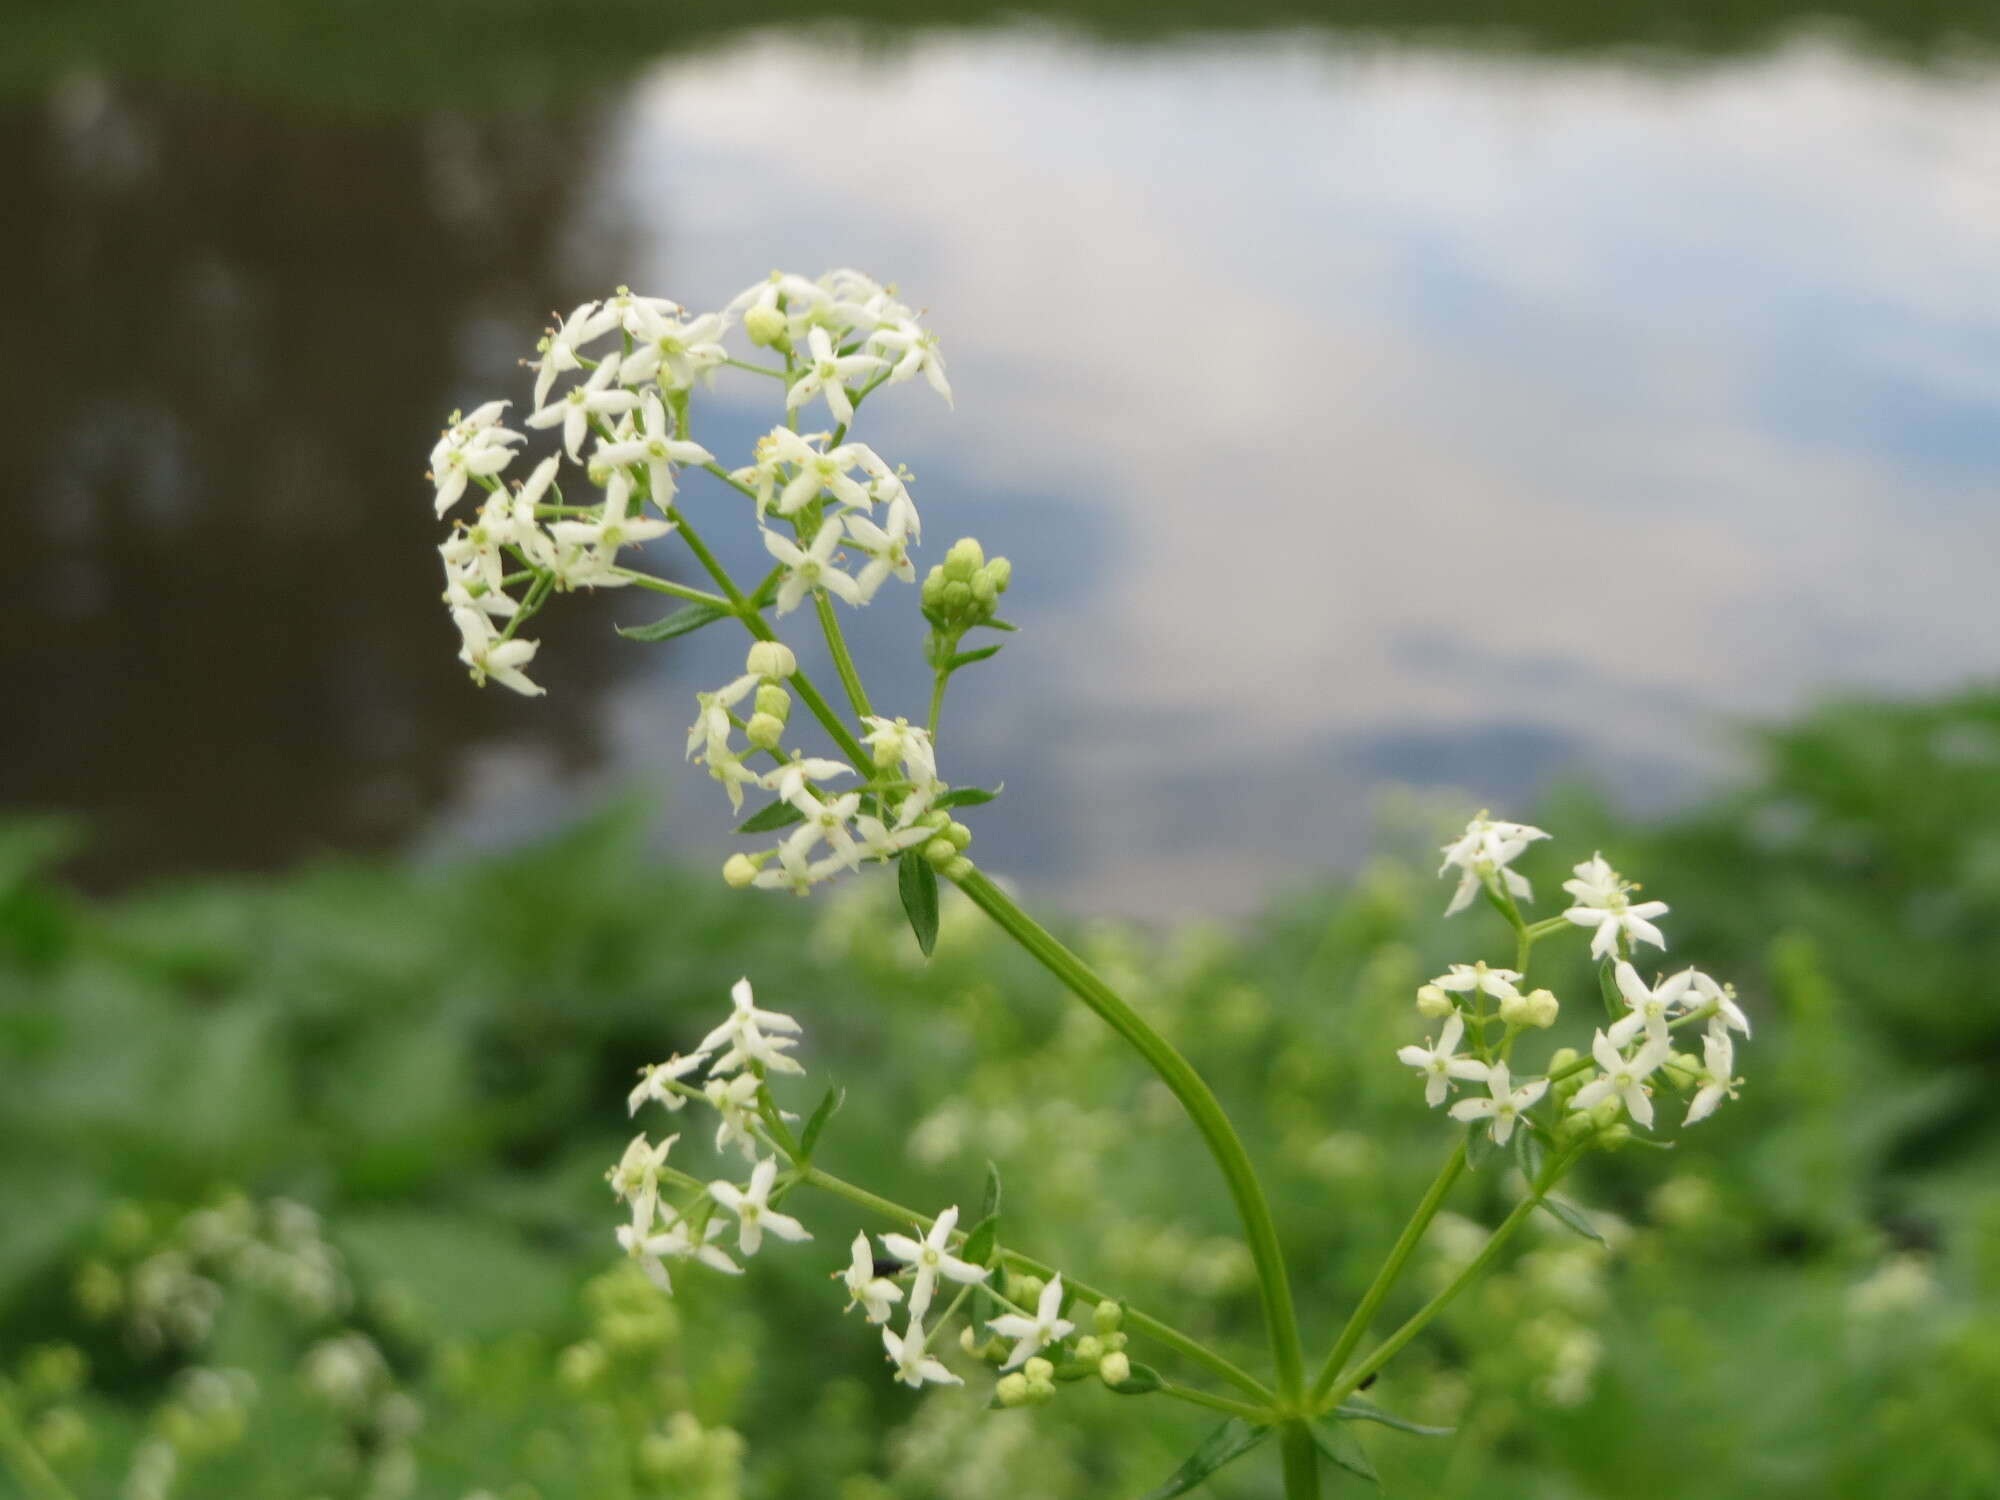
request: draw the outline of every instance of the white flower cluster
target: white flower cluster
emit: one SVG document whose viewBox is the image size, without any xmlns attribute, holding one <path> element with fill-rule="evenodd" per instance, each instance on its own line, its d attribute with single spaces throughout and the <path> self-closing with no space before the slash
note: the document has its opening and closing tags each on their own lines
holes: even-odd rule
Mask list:
<svg viewBox="0 0 2000 1500">
<path fill-rule="evenodd" d="M 460 657 L 478 683 L 491 679 L 528 696 L 544 691 L 525 674 L 538 643 L 517 634 L 551 592 L 626 586 L 638 576 L 620 562 L 620 552 L 674 531 L 679 469 L 707 467 L 754 499 L 766 547 L 783 568 L 776 599 L 780 615 L 821 589 L 855 605 L 867 603 L 890 576 L 915 581 L 907 549 L 921 533 L 906 474 L 863 444 L 840 442 L 858 400 L 878 387 L 923 376 L 948 401 L 951 395 L 935 339 L 889 289 L 856 271 L 842 269 L 815 280 L 779 272 L 749 288 L 719 312 L 692 314 L 675 302 L 628 291 L 580 305 L 545 334 L 529 366 L 535 373 L 529 429 L 559 431 L 561 444 L 511 493 L 501 478 L 528 436 L 503 424 L 509 401 L 488 401 L 467 415 L 454 414 L 429 456 L 437 514 L 445 517 L 472 490 L 485 498 L 439 548 L 446 576 L 444 599 L 461 636 Z M 689 391 L 729 365 L 784 379 L 789 422 L 759 441 L 753 463 L 727 476 L 709 450 L 688 436 Z M 784 354 L 783 370 L 736 361 L 722 342 L 739 323 L 752 344 Z M 790 424 L 813 401 L 824 401 L 840 430 L 801 437 Z M 842 571 L 843 545 L 868 559 L 857 575 Z M 581 470 L 566 491 L 559 479 L 565 462 Z M 765 524 L 771 511 L 790 527 L 790 536 Z"/>
<path fill-rule="evenodd" d="M 1660 1078 L 1690 1095 L 1684 1125 L 1703 1120 L 1736 1091 L 1733 1033 L 1749 1034 L 1750 1026 L 1731 989 L 1692 967 L 1647 985 L 1629 959 L 1636 942 L 1665 948 L 1665 938 L 1651 920 L 1669 911 L 1665 902 L 1630 902 L 1631 885 L 1596 854 L 1564 884 L 1576 903 L 1561 914 L 1564 922 L 1593 930 L 1591 953 L 1602 965 L 1623 1012 L 1595 1034 L 1588 1060 L 1563 1048 L 1552 1058 L 1546 1074 L 1517 1081 L 1511 1069 L 1511 1052 L 1522 1031 L 1553 1026 L 1561 1007 L 1547 988 L 1523 992 L 1521 972 L 1462 963 L 1418 990 L 1419 1012 L 1443 1021 L 1434 1042 L 1400 1048 L 1398 1059 L 1425 1077 L 1427 1104 L 1440 1106 L 1460 1083 L 1483 1084 L 1486 1093 L 1457 1099 L 1449 1113 L 1461 1121 L 1487 1121 L 1494 1141 L 1504 1144 L 1543 1097 L 1553 1094 L 1568 1119 L 1546 1129 L 1552 1137 L 1611 1129 L 1626 1118 L 1647 1129 L 1654 1124 L 1653 1090 Z M 1525 825 L 1493 822 L 1483 812 L 1445 852 L 1445 868 L 1463 872 L 1447 914 L 1463 909 L 1482 886 L 1510 913 L 1513 898 L 1529 895 L 1527 884 L 1508 864 L 1545 832 Z M 1674 1031 L 1703 1022 L 1701 1058 L 1674 1050 Z M 1535 934 L 1522 927 L 1524 948 Z"/>
</svg>

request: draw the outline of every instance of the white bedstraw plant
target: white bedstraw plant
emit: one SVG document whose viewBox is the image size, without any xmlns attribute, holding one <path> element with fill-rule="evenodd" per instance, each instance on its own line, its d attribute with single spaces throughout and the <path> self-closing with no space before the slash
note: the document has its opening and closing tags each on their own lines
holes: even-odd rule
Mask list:
<svg viewBox="0 0 2000 1500">
<path fill-rule="evenodd" d="M 686 748 L 738 810 L 750 793 L 764 799 L 738 830 L 778 841 L 731 855 L 721 873 L 730 886 L 799 894 L 868 865 L 894 864 L 905 911 L 926 955 L 937 941 L 938 880 L 949 880 L 1134 1049 L 1184 1107 L 1219 1167 L 1253 1259 L 1269 1344 L 1270 1368 L 1253 1372 L 1160 1318 L 1002 1242 L 995 1178 L 977 1215 L 903 1207 L 821 1168 L 814 1154 L 840 1095 L 830 1088 L 802 1126 L 777 1095 L 803 1073 L 801 1023 L 758 1004 L 747 979 L 735 987 L 730 1012 L 692 1053 L 643 1068 L 628 1109 L 711 1110 L 720 1169 L 685 1171 L 668 1160 L 681 1135 L 637 1136 L 608 1177 L 623 1208 L 615 1237 L 665 1292 L 674 1265 L 735 1275 L 772 1240 L 822 1258 L 847 1300 L 878 1333 L 892 1377 L 910 1386 L 961 1385 L 974 1367 L 992 1367 L 991 1405 L 1004 1408 L 1050 1400 L 1061 1383 L 1091 1378 L 1119 1395 L 1161 1395 L 1225 1418 L 1155 1495 L 1176 1495 L 1273 1437 L 1288 1498 L 1318 1495 L 1323 1465 L 1368 1471 L 1350 1423 L 1405 1424 L 1358 1393 L 1498 1256 L 1538 1208 L 1589 1234 L 1589 1217 L 1552 1193 L 1581 1158 L 1659 1128 L 1668 1099 L 1685 1099 L 1680 1125 L 1699 1123 L 1736 1092 L 1735 1043 L 1750 1027 L 1731 990 L 1692 967 L 1648 979 L 1639 946 L 1663 952 L 1665 903 L 1645 899 L 1599 855 L 1576 864 L 1565 911 L 1531 924 L 1520 909 L 1533 893 L 1513 862 L 1548 833 L 1481 814 L 1443 851 L 1450 917 L 1484 898 L 1512 933 L 1510 964 L 1457 963 L 1414 996 L 1427 1039 L 1399 1050 L 1427 1104 L 1460 1121 L 1442 1165 L 1372 1282 L 1318 1362 L 1309 1362 L 1267 1193 L 1223 1107 L 1182 1053 L 978 869 L 959 813 L 994 795 L 942 779 L 939 717 L 952 678 L 1000 649 L 965 637 L 1015 628 L 996 614 L 1011 568 L 968 538 L 953 543 L 920 583 L 910 555 L 922 536 L 912 474 L 851 434 L 869 398 L 919 377 L 950 401 L 936 338 L 890 288 L 845 269 L 817 278 L 775 272 L 715 312 L 626 291 L 573 309 L 539 344 L 524 427 L 550 433 L 551 451 L 532 461 L 502 399 L 452 417 L 431 454 L 447 606 L 471 677 L 539 696 L 529 622 L 561 592 L 636 587 L 680 601 L 659 623 L 622 632 L 652 642 L 730 621 L 752 638 L 741 674 L 698 696 Z M 1519 1201 L 1451 1280 L 1396 1329 L 1369 1343 L 1376 1317 L 1461 1175 L 1491 1159 L 1519 1169 Z M 933 684 L 926 710 L 914 719 L 877 710 L 844 640 L 839 610 L 864 607 L 902 583 L 914 586 Z M 1538 945 L 1587 933 L 1607 1017 L 1587 1048 L 1527 1056 L 1563 1005 L 1527 978 Z M 702 442 L 693 423 L 695 391 L 723 377 L 771 390 L 774 423 L 733 468 Z M 712 525 L 756 527 L 773 566 L 762 578 L 738 581 L 703 538 Z M 789 1208 L 801 1188 L 816 1189 L 871 1217 L 873 1230 L 817 1237 Z M 839 680 L 836 700 L 813 681 L 777 628 L 800 617 L 823 638 Z M 693 587 L 639 566 L 640 548 L 678 537 L 708 587 Z M 817 747 L 798 746 L 795 702 L 818 728 Z M 1127 1340 L 1147 1343 L 1172 1373 L 1135 1359 Z"/>
</svg>

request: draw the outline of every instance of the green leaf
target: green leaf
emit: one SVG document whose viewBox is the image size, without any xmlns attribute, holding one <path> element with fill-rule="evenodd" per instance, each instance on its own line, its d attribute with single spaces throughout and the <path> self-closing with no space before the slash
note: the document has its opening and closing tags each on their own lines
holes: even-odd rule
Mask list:
<svg viewBox="0 0 2000 1500">
<path fill-rule="evenodd" d="M 1004 782 L 1002 787 L 991 790 L 974 787 L 965 787 L 954 789 L 943 794 L 931 805 L 935 808 L 944 809 L 965 806 L 975 806 L 993 802 L 1004 788 Z"/>
<path fill-rule="evenodd" d="M 1466 1152 L 1466 1160 L 1469 1170 L 1478 1171 L 1496 1156 L 1500 1149 L 1493 1140 L 1486 1121 L 1476 1120 L 1469 1125 Z"/>
<path fill-rule="evenodd" d="M 1457 1429 L 1420 1424 L 1398 1416 L 1357 1398 L 1351 1398 L 1334 1409 L 1330 1415 L 1338 1420 L 1362 1420 L 1375 1422 L 1397 1430 L 1418 1435 L 1439 1437 L 1453 1435 Z"/>
<path fill-rule="evenodd" d="M 1213 1473 L 1251 1450 L 1270 1436 L 1273 1430 L 1269 1425 L 1253 1425 L 1241 1418 L 1230 1418 L 1206 1438 L 1189 1457 L 1163 1484 L 1147 1494 L 1142 1500 L 1171 1500 L 1196 1488 Z"/>
<path fill-rule="evenodd" d="M 766 806 L 737 826 L 735 831 L 739 833 L 759 833 L 773 831 L 803 821 L 803 813 L 787 802 L 777 801 Z"/>
<path fill-rule="evenodd" d="M 1541 1199 L 1540 1206 L 1572 1230 L 1585 1237 L 1601 1244 L 1606 1242 L 1602 1234 L 1595 1229 L 1584 1212 L 1579 1207 L 1553 1195 Z"/>
<path fill-rule="evenodd" d="M 1114 1385 L 1107 1383 L 1107 1388 L 1115 1394 L 1131 1396 L 1148 1394 L 1158 1390 L 1165 1384 L 1157 1369 L 1133 1360 L 1130 1364 L 1130 1374 L 1126 1380 Z"/>
<path fill-rule="evenodd" d="M 1513 1147 L 1516 1164 L 1531 1185 L 1537 1181 L 1544 1163 L 1544 1153 L 1540 1142 L 1533 1128 L 1524 1124 L 1516 1132 L 1513 1138 Z"/>
<path fill-rule="evenodd" d="M 1000 1173 L 997 1164 L 989 1160 L 981 1210 L 981 1219 L 995 1216 L 1000 1212 L 1002 1194 Z"/>
<path fill-rule="evenodd" d="M 824 1128 L 844 1102 L 844 1091 L 830 1086 L 807 1122 L 800 1138 L 800 1154 L 809 1159 Z"/>
<path fill-rule="evenodd" d="M 617 633 L 626 638 L 643 642 L 656 642 L 687 634 L 730 616 L 733 611 L 713 605 L 690 603 L 662 619 L 647 625 L 618 628 Z"/>
<path fill-rule="evenodd" d="M 1018 626 L 997 618 L 982 622 L 986 627 L 1011 633 L 1019 630 Z"/>
<path fill-rule="evenodd" d="M 1600 963 L 1598 973 L 1601 994 L 1607 1015 L 1615 1019 L 1624 1013 L 1627 1008 L 1615 984 L 1614 960 L 1606 959 Z"/>
<path fill-rule="evenodd" d="M 995 1248 L 999 1218 L 997 1214 L 989 1214 L 980 1220 L 967 1234 L 959 1253 L 962 1258 L 972 1264 L 982 1266 L 989 1264 Z"/>
<path fill-rule="evenodd" d="M 928 958 L 933 952 L 936 944 L 939 916 L 937 880 L 935 870 L 919 850 L 910 850 L 898 857 L 898 882 L 902 903 L 921 952 Z"/>
<path fill-rule="evenodd" d="M 1005 643 L 1001 643 L 952 655 L 945 663 L 946 670 L 953 671 L 990 658 L 1000 651 Z"/>
<path fill-rule="evenodd" d="M 1379 1475 L 1357 1437 L 1347 1427 L 1322 1422 L 1314 1424 L 1313 1433 L 1321 1452 L 1336 1465 L 1379 1487 L 1381 1482 Z"/>
</svg>

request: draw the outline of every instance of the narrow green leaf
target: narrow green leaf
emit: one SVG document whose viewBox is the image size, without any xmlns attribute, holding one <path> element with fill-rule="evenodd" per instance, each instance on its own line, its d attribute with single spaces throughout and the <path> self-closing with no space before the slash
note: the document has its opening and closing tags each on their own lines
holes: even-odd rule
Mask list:
<svg viewBox="0 0 2000 1500">
<path fill-rule="evenodd" d="M 795 807 L 783 801 L 777 801 L 766 806 L 737 826 L 735 831 L 739 833 L 759 833 L 773 831 L 803 821 L 803 814 Z"/>
<path fill-rule="evenodd" d="M 982 648 L 957 653 L 950 657 L 945 664 L 947 670 L 953 671 L 990 658 L 1001 650 L 1004 642 Z"/>
<path fill-rule="evenodd" d="M 1623 1014 L 1627 1008 L 1616 986 L 1613 960 L 1607 959 L 1600 963 L 1598 973 L 1601 994 L 1607 1015 L 1615 1019 Z"/>
<path fill-rule="evenodd" d="M 1516 1163 L 1523 1174 L 1531 1184 L 1538 1179 L 1544 1163 L 1544 1153 L 1533 1127 L 1523 1123 L 1513 1136 L 1513 1146 Z"/>
<path fill-rule="evenodd" d="M 1380 1488 L 1380 1478 L 1366 1452 L 1352 1431 L 1346 1427 L 1322 1421 L 1314 1425 L 1313 1433 L 1321 1452 L 1336 1465 Z"/>
<path fill-rule="evenodd" d="M 830 1086 L 808 1121 L 800 1138 L 800 1154 L 809 1159 L 824 1128 L 844 1102 L 844 1091 Z"/>
<path fill-rule="evenodd" d="M 1550 1195 L 1541 1199 L 1540 1206 L 1572 1230 L 1585 1237 L 1599 1243 L 1606 1243 L 1603 1236 L 1590 1222 L 1586 1214 L 1579 1207 L 1560 1198 Z"/>
<path fill-rule="evenodd" d="M 1375 1422 L 1397 1430 L 1418 1435 L 1439 1437 L 1454 1435 L 1455 1428 L 1424 1425 L 1403 1418 L 1357 1398 L 1351 1398 L 1334 1409 L 1330 1415 L 1339 1420 L 1362 1420 Z"/>
<path fill-rule="evenodd" d="M 980 1220 L 968 1233 L 958 1254 L 966 1261 L 975 1265 L 984 1266 L 990 1263 L 995 1247 L 999 1220 L 997 1214 L 989 1214 Z"/>
<path fill-rule="evenodd" d="M 1500 1149 L 1493 1140 L 1487 1121 L 1475 1120 L 1468 1126 L 1466 1160 L 1469 1170 L 1478 1171 L 1494 1158 Z"/>
<path fill-rule="evenodd" d="M 656 642 L 687 634 L 731 615 L 731 611 L 711 605 L 690 603 L 659 620 L 647 625 L 618 628 L 617 633 L 626 638 L 643 642 Z"/>
<path fill-rule="evenodd" d="M 761 609 L 767 607 L 775 601 L 787 570 L 782 565 L 772 569 L 761 582 L 749 601 L 754 608 Z"/>
<path fill-rule="evenodd" d="M 1163 1484 L 1147 1494 L 1142 1500 L 1171 1500 L 1196 1488 L 1213 1473 L 1254 1448 L 1271 1435 L 1272 1427 L 1268 1425 L 1254 1426 L 1241 1418 L 1230 1418 L 1206 1438 L 1180 1467 Z"/>
<path fill-rule="evenodd" d="M 1019 627 L 998 618 L 995 618 L 982 622 L 986 627 L 1011 633 L 1019 631 Z"/>
<path fill-rule="evenodd" d="M 981 1210 L 981 1219 L 995 1216 L 1000 1212 L 1002 1192 L 1000 1173 L 996 1163 L 989 1160 L 988 1164 Z"/>
<path fill-rule="evenodd" d="M 1004 782 L 1002 787 L 991 790 L 975 787 L 965 787 L 954 789 L 943 794 L 931 805 L 936 808 L 945 809 L 957 807 L 982 805 L 994 801 L 1004 788 Z"/>
<path fill-rule="evenodd" d="M 898 857 L 898 883 L 902 903 L 921 952 L 928 958 L 933 952 L 936 944 L 939 916 L 937 879 L 934 869 L 918 850 L 910 850 Z"/>
<path fill-rule="evenodd" d="M 1130 1365 L 1130 1374 L 1126 1380 L 1114 1385 L 1107 1384 L 1107 1388 L 1115 1394 L 1131 1396 L 1148 1394 L 1160 1389 L 1165 1383 L 1158 1370 L 1134 1360 Z"/>
</svg>

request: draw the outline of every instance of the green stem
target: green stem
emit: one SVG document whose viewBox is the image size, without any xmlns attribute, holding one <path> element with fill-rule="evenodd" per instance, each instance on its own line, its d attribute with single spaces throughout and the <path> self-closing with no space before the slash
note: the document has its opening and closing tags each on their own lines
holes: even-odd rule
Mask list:
<svg viewBox="0 0 2000 1500">
<path fill-rule="evenodd" d="M 1184 1387 L 1163 1380 L 1157 1388 L 1157 1393 L 1193 1404 L 1239 1417 L 1259 1425 L 1267 1424 L 1272 1420 L 1273 1412 L 1268 1405 L 1256 1405 L 1192 1388 Z"/>
<path fill-rule="evenodd" d="M 1440 1291 L 1334 1386 L 1333 1390 L 1317 1404 L 1322 1409 L 1330 1409 L 1342 1403 L 1397 1354 L 1489 1266 L 1576 1159 L 1576 1152 L 1552 1160 L 1532 1189 L 1492 1233 L 1478 1254 Z"/>
<path fill-rule="evenodd" d="M 1423 1197 L 1329 1353 L 1312 1388 L 1312 1403 L 1318 1406 L 1363 1337 L 1466 1164 L 1467 1144 L 1462 1137 Z"/>
<path fill-rule="evenodd" d="M 950 674 L 947 670 L 941 668 L 936 670 L 929 708 L 927 722 L 927 732 L 934 742 L 937 734 L 941 710 Z"/>
<path fill-rule="evenodd" d="M 1285 1422 L 1279 1429 L 1279 1436 L 1286 1500 L 1318 1500 L 1320 1493 L 1318 1444 L 1306 1420 L 1295 1418 Z"/>
<path fill-rule="evenodd" d="M 967 896 L 1136 1050 L 1181 1102 L 1221 1169 L 1235 1203 L 1258 1276 L 1266 1324 L 1276 1366 L 1278 1395 L 1289 1404 L 1302 1402 L 1305 1392 L 1303 1357 L 1290 1286 L 1275 1225 L 1259 1179 L 1240 1140 L 1212 1091 L 1180 1053 L 1076 956 L 1036 922 L 975 868 L 952 877 Z"/>
<path fill-rule="evenodd" d="M 1268 1401 L 1272 1393 L 1251 1374 L 1188 1335 L 1122 1302 L 1125 1328 L 1178 1353 L 1261 1400 Z M 914 1223 L 928 1230 L 934 1221 L 929 1217 L 807 1163 L 801 1170 L 800 1180 L 898 1223 Z M 1000 1252 L 1003 1264 L 1046 1280 L 1056 1275 L 1056 1268 L 1010 1249 Z M 1065 1282 L 1078 1297 L 1095 1302 L 1118 1301 L 1107 1293 L 1079 1281 L 1064 1272 Z"/>
<path fill-rule="evenodd" d="M 0 1454 L 28 1492 L 42 1500 L 75 1500 L 74 1495 L 48 1464 L 23 1431 L 4 1392 L 0 1392 Z"/>
<path fill-rule="evenodd" d="M 719 595 L 681 585 L 643 573 L 621 568 L 615 571 L 631 583 L 642 588 L 713 608 L 728 610 L 732 608 L 729 600 Z"/>
<path fill-rule="evenodd" d="M 858 715 L 864 718 L 871 717 L 873 712 L 849 650 L 830 598 L 824 590 L 815 590 L 815 605 L 821 627 L 850 703 Z"/>
</svg>

